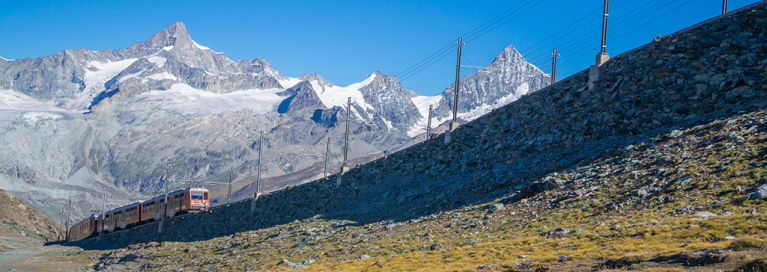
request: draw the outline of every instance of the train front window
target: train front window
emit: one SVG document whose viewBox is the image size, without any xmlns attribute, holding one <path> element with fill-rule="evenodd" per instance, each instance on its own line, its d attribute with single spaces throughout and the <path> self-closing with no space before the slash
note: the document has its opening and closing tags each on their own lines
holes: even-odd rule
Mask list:
<svg viewBox="0 0 767 272">
<path fill-rule="evenodd" d="M 191 192 L 191 199 L 196 200 L 201 200 L 205 199 L 203 197 L 203 193 L 201 192 Z"/>
<path fill-rule="evenodd" d="M 208 192 L 205 192 L 204 195 L 204 200 L 208 200 Z"/>
</svg>

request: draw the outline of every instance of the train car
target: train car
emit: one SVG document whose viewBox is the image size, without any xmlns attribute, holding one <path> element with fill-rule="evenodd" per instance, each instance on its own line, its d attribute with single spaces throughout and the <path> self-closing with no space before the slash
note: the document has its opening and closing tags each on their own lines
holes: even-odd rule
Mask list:
<svg viewBox="0 0 767 272">
<path fill-rule="evenodd" d="M 151 222 L 159 220 L 161 216 L 165 216 L 164 209 L 164 196 L 161 196 L 142 202 L 141 206 L 140 215 L 140 219 L 142 223 Z"/>
<path fill-rule="evenodd" d="M 129 228 L 136 225 L 141 222 L 139 209 L 142 203 L 141 201 L 134 203 L 129 205 L 123 208 L 122 220 L 120 228 L 123 229 Z"/>
<path fill-rule="evenodd" d="M 167 210 L 165 206 L 165 195 L 161 196 L 142 202 L 140 210 L 141 215 L 140 219 L 142 223 L 147 222 L 152 222 L 158 220 L 168 212 L 169 216 L 173 216 L 191 211 L 205 210 L 210 209 L 209 190 L 204 188 L 190 188 L 188 189 L 176 191 L 169 193 L 167 198 L 169 205 Z"/>
<path fill-rule="evenodd" d="M 98 217 L 97 215 L 92 215 L 72 225 L 69 229 L 68 237 L 66 237 L 68 241 L 76 241 L 81 240 L 87 238 L 96 234 L 96 229 Z"/>
<path fill-rule="evenodd" d="M 129 205 L 114 209 L 105 213 L 103 222 L 104 224 L 103 231 L 108 232 L 112 232 L 116 230 L 125 229 L 141 221 L 140 220 L 137 207 L 138 207 L 140 203 L 134 203 Z M 98 231 L 102 230 L 100 224 L 97 224 Z M 136 208 L 135 210 L 132 208 Z"/>
<path fill-rule="evenodd" d="M 118 211 L 116 210 L 113 210 L 106 212 L 104 218 L 104 226 L 103 230 L 106 232 L 111 232 L 115 230 L 116 218 L 118 218 Z"/>
<path fill-rule="evenodd" d="M 207 189 L 201 188 L 191 188 L 181 191 L 175 192 L 175 194 L 169 194 L 169 202 L 174 211 L 174 215 L 177 214 L 185 213 L 191 210 L 194 211 L 202 210 L 206 210 L 210 208 L 210 202 L 208 198 L 209 192 Z"/>
<path fill-rule="evenodd" d="M 80 240 L 97 235 L 100 231 L 111 232 L 118 230 L 127 229 L 133 226 L 158 220 L 164 215 L 173 216 L 193 211 L 206 210 L 210 209 L 209 190 L 204 188 L 189 188 L 187 189 L 175 191 L 167 195 L 168 206 L 166 210 L 165 200 L 167 196 L 161 196 L 145 201 L 141 201 L 125 206 L 105 212 L 102 219 L 99 215 L 93 215 L 79 222 L 68 230 L 72 233 L 69 240 L 74 241 Z"/>
<path fill-rule="evenodd" d="M 210 207 L 209 190 L 204 188 L 192 188 L 188 191 L 190 191 L 189 207 L 193 210 L 208 210 Z"/>
</svg>

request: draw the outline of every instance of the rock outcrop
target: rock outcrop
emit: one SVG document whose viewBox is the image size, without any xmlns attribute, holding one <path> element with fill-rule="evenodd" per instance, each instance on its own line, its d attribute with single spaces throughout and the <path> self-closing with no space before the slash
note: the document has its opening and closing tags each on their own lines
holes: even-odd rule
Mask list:
<svg viewBox="0 0 767 272">
<path fill-rule="evenodd" d="M 33 232 L 38 235 L 52 241 L 57 240 L 58 230 L 58 226 L 55 222 L 41 214 L 31 207 L 9 193 L 3 190 L 0 190 L 0 221 L 9 223 L 23 228 Z"/>
</svg>

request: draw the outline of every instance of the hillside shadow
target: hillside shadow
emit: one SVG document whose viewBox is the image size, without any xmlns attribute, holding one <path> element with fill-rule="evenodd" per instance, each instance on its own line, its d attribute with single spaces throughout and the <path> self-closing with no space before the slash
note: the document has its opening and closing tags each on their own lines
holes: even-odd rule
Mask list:
<svg viewBox="0 0 767 272">
<path fill-rule="evenodd" d="M 335 177 L 290 187 L 261 196 L 255 203 L 256 210 L 251 212 L 252 199 L 212 208 L 209 212 L 174 218 L 167 223 L 164 234 L 157 233 L 157 228 L 142 227 L 106 236 L 109 243 L 119 246 L 156 241 L 198 241 L 227 236 L 246 231 L 267 228 L 309 219 L 327 220 L 335 227 L 383 222 L 414 222 L 431 215 L 492 202 L 512 203 L 546 190 L 545 176 L 555 172 L 570 171 L 606 171 L 590 167 L 595 162 L 641 149 L 674 138 L 692 136 L 676 130 L 712 122 L 717 119 L 762 110 L 767 106 L 767 94 L 761 89 L 747 87 L 746 73 L 755 73 L 754 68 L 732 78 L 718 89 L 695 85 L 692 78 L 721 72 L 722 66 L 685 63 L 681 68 L 696 67 L 694 73 L 690 71 L 678 75 L 681 80 L 667 80 L 673 74 L 667 61 L 680 50 L 698 54 L 711 49 L 699 40 L 726 34 L 724 27 L 711 31 L 703 24 L 694 30 L 686 30 L 673 34 L 680 42 L 675 43 L 680 49 L 672 49 L 671 39 L 667 42 L 655 41 L 615 57 L 604 63 L 604 75 L 588 89 L 589 73 L 584 70 L 545 88 L 529 94 L 495 112 L 482 116 L 452 132 L 453 144 L 445 144 L 443 135 L 357 167 L 343 175 L 343 181 L 337 187 Z M 743 55 L 761 50 L 730 47 L 707 55 L 716 56 Z M 312 119 L 337 121 L 338 107 L 315 114 Z M 85 241 L 77 244 L 85 248 L 97 248 L 97 243 Z M 737 17 L 732 12 L 727 18 Z"/>
<path fill-rule="evenodd" d="M 216 207 L 207 212 L 186 215 L 170 219 L 164 227 L 165 233 L 157 234 L 157 223 L 145 225 L 126 231 L 107 235 L 107 241 L 97 242 L 93 239 L 67 244 L 87 249 L 113 249 L 146 242 L 186 242 L 207 240 L 227 236 L 246 231 L 267 228 L 312 218 L 331 221 L 334 226 L 360 225 L 381 222 L 415 222 L 427 216 L 475 205 L 480 205 L 495 201 L 508 204 L 534 195 L 541 191 L 527 187 L 550 173 L 574 169 L 590 163 L 630 144 L 638 142 L 649 142 L 651 138 L 664 134 L 681 126 L 670 126 L 633 136 L 620 135 L 584 143 L 570 148 L 543 153 L 531 153 L 506 165 L 503 174 L 491 169 L 482 169 L 471 172 L 464 171 L 433 173 L 429 171 L 410 173 L 397 170 L 408 169 L 408 165 L 395 165 L 389 160 L 384 167 L 384 157 L 347 172 L 340 187 L 336 187 L 336 177 L 322 179 L 263 195 L 257 200 L 255 212 L 251 212 L 252 198 Z M 438 153 L 445 152 L 439 148 L 445 139 L 440 136 L 420 145 L 414 146 L 395 154 L 399 156 L 419 157 L 424 152 Z M 696 126 L 699 122 L 689 122 L 684 127 Z M 512 158 L 512 152 L 507 152 L 508 158 Z"/>
</svg>

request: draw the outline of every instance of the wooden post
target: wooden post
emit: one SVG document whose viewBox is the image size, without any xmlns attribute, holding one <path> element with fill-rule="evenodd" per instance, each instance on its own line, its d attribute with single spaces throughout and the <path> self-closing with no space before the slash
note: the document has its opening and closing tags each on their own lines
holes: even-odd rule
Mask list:
<svg viewBox="0 0 767 272">
<path fill-rule="evenodd" d="M 264 135 L 264 131 L 261 131 L 260 138 L 259 147 L 258 166 L 257 171 L 256 192 L 260 194 L 260 181 L 261 177 L 262 157 L 263 143 Z"/>
<path fill-rule="evenodd" d="M 230 168 L 230 176 L 229 180 L 228 193 L 227 204 L 229 204 L 231 199 L 231 187 L 233 175 L 233 168 Z"/>
<path fill-rule="evenodd" d="M 558 55 L 557 53 L 557 49 L 555 48 L 554 47 L 552 57 L 553 55 L 552 68 L 552 79 L 551 84 L 555 83 L 556 81 L 556 77 L 557 59 Z"/>
<path fill-rule="evenodd" d="M 433 109 L 433 105 L 430 105 L 429 109 L 427 125 L 426 136 L 426 140 L 429 140 L 431 135 L 431 122 Z"/>
<path fill-rule="evenodd" d="M 329 153 L 330 141 L 330 137 L 328 137 L 326 151 L 324 173 L 324 178 L 327 178 L 328 173 L 327 168 L 328 170 Z"/>
<path fill-rule="evenodd" d="M 170 179 L 169 173 L 170 169 L 170 164 L 167 164 L 166 172 L 165 189 L 165 194 L 164 198 L 163 209 L 165 214 L 161 216 L 161 220 L 158 224 L 158 233 L 162 234 L 162 227 L 165 222 L 166 218 L 167 216 L 168 218 L 168 190 Z"/>
<path fill-rule="evenodd" d="M 340 186 L 342 182 L 343 178 L 343 174 L 348 171 L 347 161 L 348 159 L 348 154 L 349 136 L 350 130 L 349 126 L 350 120 L 350 111 L 351 97 L 348 98 L 347 107 L 346 130 L 345 137 L 343 154 L 344 154 L 343 164 L 342 165 L 340 171 L 337 175 L 336 186 Z"/>
<path fill-rule="evenodd" d="M 63 219 L 64 207 L 61 208 L 59 224 L 59 229 L 57 237 L 57 241 L 61 241 L 61 227 Z"/>
<path fill-rule="evenodd" d="M 71 197 L 69 197 L 68 211 L 67 215 L 66 226 L 66 234 L 65 238 L 68 243 L 69 240 L 69 233 L 70 235 L 69 228 L 70 223 L 71 207 Z"/>
</svg>

